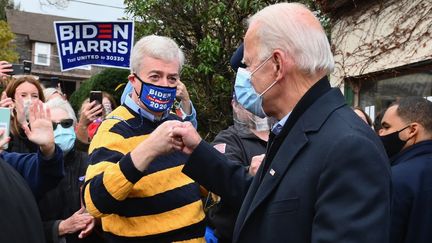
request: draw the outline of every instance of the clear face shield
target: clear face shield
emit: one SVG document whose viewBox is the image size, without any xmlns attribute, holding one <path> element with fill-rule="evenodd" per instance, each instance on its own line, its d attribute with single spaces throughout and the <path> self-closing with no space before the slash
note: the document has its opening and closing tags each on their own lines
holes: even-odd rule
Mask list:
<svg viewBox="0 0 432 243">
<path fill-rule="evenodd" d="M 242 131 L 249 132 L 250 129 L 257 131 L 269 131 L 274 123 L 275 123 L 275 119 L 269 117 L 261 118 L 255 115 L 248 111 L 240 105 L 237 101 L 233 100 L 233 115 L 234 125 L 238 130 Z"/>
</svg>

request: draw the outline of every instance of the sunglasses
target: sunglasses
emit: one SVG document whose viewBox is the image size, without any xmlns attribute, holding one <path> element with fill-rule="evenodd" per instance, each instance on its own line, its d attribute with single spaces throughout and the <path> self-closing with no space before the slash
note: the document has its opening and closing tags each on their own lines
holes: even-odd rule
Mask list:
<svg viewBox="0 0 432 243">
<path fill-rule="evenodd" d="M 72 126 L 73 124 L 73 119 L 64 119 L 59 122 L 52 122 L 53 128 L 55 130 L 59 124 L 64 128 L 68 128 Z"/>
</svg>

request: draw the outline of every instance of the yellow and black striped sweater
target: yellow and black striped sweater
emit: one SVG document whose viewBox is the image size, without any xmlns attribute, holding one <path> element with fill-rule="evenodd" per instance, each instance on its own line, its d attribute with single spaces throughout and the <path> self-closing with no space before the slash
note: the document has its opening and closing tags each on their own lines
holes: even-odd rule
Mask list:
<svg viewBox="0 0 432 243">
<path fill-rule="evenodd" d="M 183 166 L 187 159 L 186 155 L 179 152 L 159 157 L 143 172 L 138 171 L 131 162 L 130 152 L 152 132 L 161 123 L 154 123 L 142 117 L 126 106 L 120 106 L 111 113 L 109 118 L 102 123 L 91 143 L 89 150 L 89 165 L 86 175 L 86 184 L 84 192 L 84 199 L 87 210 L 94 216 L 101 219 L 104 232 L 110 242 L 204 242 L 204 214 L 198 184 L 181 172 Z M 170 115 L 167 119 L 177 119 L 177 117 Z"/>
</svg>

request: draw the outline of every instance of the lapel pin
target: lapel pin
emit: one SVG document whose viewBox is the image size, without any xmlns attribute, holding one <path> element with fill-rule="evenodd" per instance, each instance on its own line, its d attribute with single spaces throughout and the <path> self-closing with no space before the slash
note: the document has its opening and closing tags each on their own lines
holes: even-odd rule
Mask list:
<svg viewBox="0 0 432 243">
<path fill-rule="evenodd" d="M 275 174 L 275 170 L 271 169 L 270 168 L 270 172 L 269 172 L 271 175 L 272 176 L 276 175 Z"/>
</svg>

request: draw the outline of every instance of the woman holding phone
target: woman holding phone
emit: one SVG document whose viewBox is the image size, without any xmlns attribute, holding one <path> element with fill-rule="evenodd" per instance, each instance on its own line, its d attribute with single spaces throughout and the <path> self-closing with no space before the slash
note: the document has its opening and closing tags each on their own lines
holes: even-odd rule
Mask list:
<svg viewBox="0 0 432 243">
<path fill-rule="evenodd" d="M 90 94 L 90 100 L 89 98 L 84 101 L 79 112 L 79 121 L 76 129 L 77 139 L 83 143 L 89 144 L 102 120 L 113 110 L 117 107 L 117 105 L 113 97 L 109 93 L 102 91 L 92 91 Z"/>
</svg>

